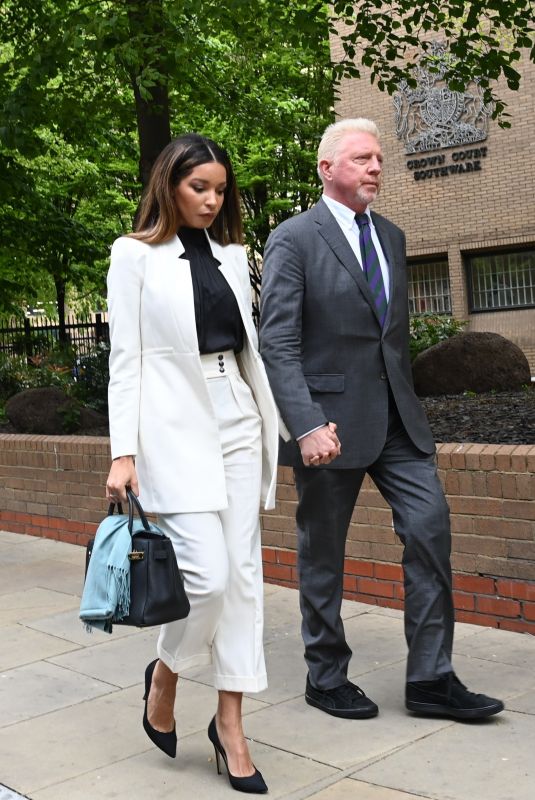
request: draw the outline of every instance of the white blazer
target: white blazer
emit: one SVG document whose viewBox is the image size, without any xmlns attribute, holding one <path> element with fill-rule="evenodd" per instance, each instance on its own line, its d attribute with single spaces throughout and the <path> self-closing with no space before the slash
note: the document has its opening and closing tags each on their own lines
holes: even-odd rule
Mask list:
<svg viewBox="0 0 535 800">
<path fill-rule="evenodd" d="M 183 256 L 185 249 L 177 236 L 159 245 L 150 245 L 128 237 L 120 237 L 113 243 L 108 281 L 108 302 L 111 346 L 109 396 L 109 415 L 112 459 L 124 455 L 134 455 L 140 488 L 140 501 L 147 511 L 162 513 L 217 511 L 227 507 L 223 461 L 218 431 L 199 355 L 190 264 Z M 224 247 L 209 238 L 213 256 L 221 262 L 220 269 L 237 299 L 245 331 L 243 351 L 238 356 L 240 372 L 252 391 L 262 418 L 262 499 L 266 509 L 274 508 L 275 498 L 279 427 L 285 438 L 289 435 L 278 414 L 258 349 L 257 336 L 251 313 L 251 290 L 245 249 L 240 245 L 232 244 Z"/>
</svg>

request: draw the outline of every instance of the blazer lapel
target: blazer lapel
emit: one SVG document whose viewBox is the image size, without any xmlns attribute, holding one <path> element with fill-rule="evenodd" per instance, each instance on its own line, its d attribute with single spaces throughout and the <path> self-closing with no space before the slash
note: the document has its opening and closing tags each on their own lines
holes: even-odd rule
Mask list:
<svg viewBox="0 0 535 800">
<path fill-rule="evenodd" d="M 251 308 L 245 306 L 249 298 L 245 298 L 240 281 L 236 273 L 236 269 L 235 262 L 228 251 L 216 242 L 215 240 L 209 239 L 210 244 L 214 257 L 220 261 L 219 269 L 225 278 L 231 289 L 236 299 L 247 336 L 253 346 L 255 342 L 255 333 L 252 319 Z"/>
<path fill-rule="evenodd" d="M 313 210 L 313 217 L 318 225 L 320 234 L 332 250 L 344 268 L 348 271 L 376 315 L 379 321 L 374 299 L 363 271 L 359 263 L 338 223 L 325 204 L 320 200 Z"/>
<path fill-rule="evenodd" d="M 161 245 L 165 261 L 165 265 L 168 271 L 168 280 L 169 290 L 168 295 L 173 317 L 179 336 L 187 350 L 193 352 L 198 352 L 198 344 L 194 303 L 193 287 L 189 260 L 184 257 L 185 250 L 179 238 L 175 236 L 169 241 Z"/>
</svg>

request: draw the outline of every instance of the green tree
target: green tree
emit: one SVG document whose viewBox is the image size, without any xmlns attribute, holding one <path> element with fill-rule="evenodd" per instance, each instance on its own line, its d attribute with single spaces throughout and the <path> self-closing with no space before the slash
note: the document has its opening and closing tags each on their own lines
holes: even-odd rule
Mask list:
<svg viewBox="0 0 535 800">
<path fill-rule="evenodd" d="M 100 252 L 97 233 L 83 224 L 81 214 L 93 208 L 115 224 L 115 236 L 129 227 L 129 222 L 106 210 L 105 182 L 110 180 L 126 200 L 136 201 L 140 192 L 120 172 L 140 152 L 139 173 L 142 184 L 156 155 L 172 133 L 195 129 L 211 135 L 228 148 L 236 165 L 244 199 L 249 242 L 260 255 L 271 222 L 308 205 L 318 194 L 313 155 L 321 131 L 332 118 L 333 95 L 327 35 L 328 21 L 325 3 L 263 0 L 256 4 L 233 3 L 160 2 L 147 5 L 128 0 L 85 3 L 75 0 L 29 2 L 21 15 L 15 13 L 17 2 L 6 0 L 0 11 L 5 45 L 2 84 L 5 88 L 0 157 L 12 158 L 34 184 L 27 210 L 47 196 L 46 211 L 59 214 L 57 226 L 43 210 L 34 212 L 26 264 L 39 265 L 54 279 L 60 309 L 66 284 L 82 286 Z M 69 157 L 43 169 L 55 136 Z M 80 157 L 85 180 L 76 185 L 76 197 L 71 196 L 73 180 L 67 165 Z M 15 238 L 20 207 L 15 196 L 9 209 Z M 6 242 L 0 245 L 0 260 L 9 259 Z M 97 224 L 98 235 L 114 236 Z M 139 151 L 134 144 L 136 131 L 139 138 Z"/>
<path fill-rule="evenodd" d="M 393 91 L 402 77 L 409 78 L 415 62 L 409 58 L 438 35 L 448 37 L 453 59 L 448 78 L 453 89 L 476 77 L 494 100 L 497 115 L 505 108 L 495 94 L 493 81 L 503 75 L 512 89 L 521 79 L 514 67 L 522 48 L 531 47 L 531 0 L 449 0 L 445 3 L 368 0 L 352 3 L 335 0 L 331 5 L 315 0 L 153 0 L 4 0 L 0 8 L 0 189 L 3 236 L 0 245 L 0 280 L 6 303 L 16 295 L 16 278 L 22 287 L 20 297 L 42 292 L 44 285 L 55 287 L 59 307 L 70 285 L 83 294 L 101 291 L 108 243 L 130 225 L 131 214 L 155 157 L 170 137 L 188 129 L 204 132 L 227 146 L 235 163 L 246 212 L 247 236 L 256 264 L 271 226 L 286 216 L 308 207 L 318 196 L 314 154 L 321 131 L 333 117 L 333 76 L 358 75 L 361 63 L 368 68 L 381 89 Z M 329 62 L 328 26 L 340 27 L 346 55 L 339 65 Z"/>
<path fill-rule="evenodd" d="M 432 41 L 439 38 L 447 42 L 452 57 L 445 79 L 451 89 L 461 92 L 470 81 L 477 80 L 483 89 L 485 102 L 494 104 L 494 116 L 499 117 L 501 126 L 509 126 L 509 122 L 504 119 L 506 104 L 498 95 L 495 82 L 503 76 L 509 89 L 518 89 L 522 77 L 516 67 L 523 49 L 527 49 L 531 60 L 535 62 L 535 51 L 532 0 L 477 0 L 473 2 L 462 0 L 448 0 L 444 2 L 403 0 L 387 3 L 382 0 L 360 0 L 352 4 L 345 0 L 333 0 L 333 29 L 340 33 L 346 57 L 334 68 L 337 76 L 360 77 L 359 65 L 366 66 L 380 89 L 393 94 L 402 78 L 414 85 L 413 73 L 419 62 L 420 54 L 427 52 Z M 433 67 L 433 60 L 430 56 L 428 66 Z"/>
</svg>

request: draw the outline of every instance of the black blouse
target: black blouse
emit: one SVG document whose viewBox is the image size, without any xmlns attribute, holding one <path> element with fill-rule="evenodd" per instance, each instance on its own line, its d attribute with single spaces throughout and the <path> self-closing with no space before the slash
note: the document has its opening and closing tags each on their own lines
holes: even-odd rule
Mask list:
<svg viewBox="0 0 535 800">
<path fill-rule="evenodd" d="M 236 299 L 225 278 L 218 268 L 220 263 L 213 255 L 204 229 L 181 227 L 177 233 L 185 249 L 184 257 L 190 261 L 193 288 L 196 324 L 200 354 L 218 353 L 232 349 L 236 354 L 242 350 L 244 333 L 242 320 Z"/>
</svg>

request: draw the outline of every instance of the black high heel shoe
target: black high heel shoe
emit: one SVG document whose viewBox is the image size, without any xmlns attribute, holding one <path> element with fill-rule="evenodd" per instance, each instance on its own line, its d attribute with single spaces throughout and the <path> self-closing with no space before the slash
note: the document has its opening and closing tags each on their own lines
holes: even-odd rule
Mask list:
<svg viewBox="0 0 535 800">
<path fill-rule="evenodd" d="M 171 758 L 175 758 L 176 754 L 177 743 L 176 728 L 169 732 L 161 732 L 152 727 L 148 719 L 147 708 L 153 673 L 158 659 L 156 659 L 148 665 L 145 671 L 145 693 L 143 698 L 145 702 L 143 721 L 143 727 L 148 736 L 154 744 Z"/>
<path fill-rule="evenodd" d="M 229 771 L 226 753 L 219 739 L 214 716 L 208 727 L 208 736 L 214 747 L 218 774 L 221 774 L 220 763 L 220 756 L 222 757 L 226 767 L 229 781 L 233 789 L 243 792 L 250 793 L 264 794 L 268 792 L 268 788 L 260 772 L 255 767 L 255 771 L 252 776 L 241 777 L 233 776 Z"/>
</svg>

